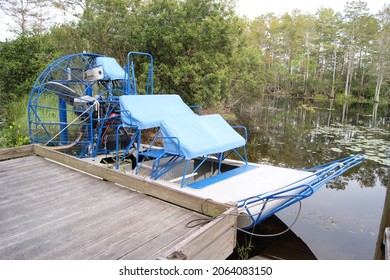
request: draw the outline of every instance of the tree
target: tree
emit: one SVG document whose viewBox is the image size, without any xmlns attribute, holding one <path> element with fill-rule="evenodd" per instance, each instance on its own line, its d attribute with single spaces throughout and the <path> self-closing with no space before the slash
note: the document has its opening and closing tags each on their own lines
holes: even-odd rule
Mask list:
<svg viewBox="0 0 390 280">
<path fill-rule="evenodd" d="M 53 0 L 53 5 L 59 9 L 78 17 L 81 17 L 84 13 L 86 11 L 90 9 L 93 2 L 93 0 Z"/>
<path fill-rule="evenodd" d="M 329 97 L 333 99 L 335 97 L 336 81 L 336 72 L 338 64 L 339 51 L 341 39 L 339 30 L 342 22 L 341 15 L 340 13 L 336 13 L 333 9 L 327 8 L 321 8 L 316 12 L 317 19 L 315 22 L 315 27 L 316 33 L 315 44 L 317 47 L 317 60 L 318 64 L 317 71 L 317 75 L 320 81 L 322 81 L 321 86 L 325 87 L 327 91 L 330 91 Z M 331 83 L 327 82 L 331 79 Z M 331 85 L 329 90 L 329 84 Z"/>
<path fill-rule="evenodd" d="M 375 67 L 374 71 L 376 76 L 376 84 L 374 100 L 375 102 L 379 102 L 380 95 L 382 86 L 384 82 L 390 75 L 390 63 L 389 65 L 390 57 L 390 7 L 387 3 L 383 8 L 378 15 L 379 19 L 380 26 L 380 30 L 377 37 L 376 43 L 374 44 L 375 48 L 374 55 L 374 61 L 373 66 Z"/>
<path fill-rule="evenodd" d="M 45 24 L 48 20 L 49 16 L 49 12 L 48 8 L 49 2 L 48 0 L 0 0 L 0 9 L 12 20 L 15 25 L 10 27 L 12 32 L 20 36 L 24 36 L 30 32 L 34 31 L 41 35 L 46 28 Z"/>
<path fill-rule="evenodd" d="M 127 52 L 132 48 L 131 43 L 138 39 L 137 34 L 139 23 L 136 16 L 133 11 L 128 9 L 134 2 L 133 0 L 89 0 L 88 6 L 81 17 L 77 26 L 77 31 L 79 39 L 78 43 L 82 51 L 96 52 L 115 57 L 119 59 L 121 63 L 124 63 Z"/>
<path fill-rule="evenodd" d="M 39 35 L 34 36 L 23 36 L 12 41 L 2 43 L 0 47 L 0 71 L 1 75 L 0 84 L 0 97 L 2 101 L 2 104 L 6 105 L 9 103 L 29 94 L 35 80 L 44 67 L 53 57 L 53 48 L 48 44 L 43 44 L 44 39 Z"/>
<path fill-rule="evenodd" d="M 85 51 L 115 57 L 123 67 L 126 62 L 126 54 L 131 51 L 149 52 L 155 59 L 155 90 L 160 93 L 180 93 L 188 103 L 210 106 L 232 105 L 238 100 L 252 100 L 262 93 L 327 94 L 332 98 L 339 92 L 373 98 L 375 87 L 377 100 L 381 91 L 386 90 L 389 71 L 388 59 L 389 27 L 385 14 L 377 18 L 368 13 L 367 4 L 361 1 L 350 2 L 345 8 L 345 15 L 324 8 L 317 11 L 316 15 L 304 14 L 298 10 L 281 15 L 267 14 L 252 20 L 238 17 L 234 12 L 234 0 L 53 0 L 54 5 L 80 17 L 77 21 L 56 25 L 43 35 L 36 38 L 39 46 L 54 45 L 58 56 Z M 18 34 L 27 38 L 32 34 L 41 34 L 48 24 L 43 4 L 47 0 L 0 0 L 2 9 L 12 9 L 11 4 L 30 3 L 29 9 L 24 9 L 17 15 L 21 19 Z M 6 62 L 3 71 L 17 71 L 17 67 Z M 31 7 L 40 8 L 41 15 Z M 31 47 L 41 55 L 41 51 Z"/>
<path fill-rule="evenodd" d="M 347 96 L 351 93 L 351 88 L 354 71 L 354 63 L 355 59 L 358 55 L 359 48 L 361 50 L 363 43 L 367 43 L 365 35 L 372 34 L 369 29 L 370 25 L 368 20 L 370 17 L 369 10 L 367 6 L 367 3 L 359 0 L 360 1 L 356 1 L 348 2 L 345 7 L 344 24 L 344 30 L 345 41 L 344 43 L 347 50 L 346 60 L 347 66 L 347 70 L 345 84 L 344 95 Z"/>
<path fill-rule="evenodd" d="M 32 14 L 32 8 L 34 0 L 0 0 L 0 8 L 7 16 L 11 18 L 16 25 L 16 29 L 11 30 L 20 34 L 26 34 L 28 29 L 29 20 Z"/>
<path fill-rule="evenodd" d="M 201 104 L 205 106 L 216 106 L 228 98 L 230 83 L 232 75 L 229 70 L 230 64 L 237 42 L 237 38 L 242 29 L 237 23 L 232 4 L 228 1 L 218 0 L 188 0 L 184 1 L 170 0 L 157 0 L 144 3 L 138 13 L 143 16 L 139 19 L 139 27 L 135 27 L 139 30 L 135 35 L 141 50 L 151 53 L 155 57 L 156 91 L 162 93 L 180 93 L 185 101 L 191 104 Z"/>
</svg>

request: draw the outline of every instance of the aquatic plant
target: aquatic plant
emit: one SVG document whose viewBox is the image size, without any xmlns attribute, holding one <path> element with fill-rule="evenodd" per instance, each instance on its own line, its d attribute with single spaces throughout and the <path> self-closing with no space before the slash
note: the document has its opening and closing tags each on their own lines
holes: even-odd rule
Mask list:
<svg viewBox="0 0 390 280">
<path fill-rule="evenodd" d="M 345 125 L 335 125 L 318 127 L 313 130 L 311 134 L 318 134 L 327 135 L 334 138 L 334 143 L 338 144 L 338 146 L 330 148 L 333 152 L 340 153 L 346 152 L 357 153 L 361 153 L 365 155 L 366 159 L 373 161 L 386 166 L 390 166 L 390 140 L 390 132 L 377 127 L 359 127 L 351 125 Z"/>
</svg>

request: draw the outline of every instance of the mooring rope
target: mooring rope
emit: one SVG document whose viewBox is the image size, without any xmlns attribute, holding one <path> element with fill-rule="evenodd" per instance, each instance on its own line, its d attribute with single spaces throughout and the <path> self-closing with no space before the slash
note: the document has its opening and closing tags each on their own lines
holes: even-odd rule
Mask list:
<svg viewBox="0 0 390 280">
<path fill-rule="evenodd" d="M 287 227 L 287 229 L 283 231 L 278 233 L 264 234 L 259 234 L 242 229 L 243 228 L 236 227 L 236 229 L 244 233 L 257 237 L 274 237 L 282 235 L 290 230 L 294 226 L 298 219 L 300 215 L 302 206 L 302 202 L 298 200 L 299 204 L 299 208 L 296 216 L 294 220 L 291 225 Z M 188 222 L 186 225 L 187 228 L 193 228 L 199 226 L 204 225 L 214 220 L 219 217 L 224 216 L 238 216 L 241 214 L 235 214 L 232 213 L 228 214 L 222 214 L 215 217 L 209 218 L 202 218 L 194 219 Z M 202 207 L 206 201 L 210 199 L 205 199 L 203 203 L 202 202 Z M 260 215 L 263 211 L 263 210 L 256 214 L 254 215 Z M 202 208 L 202 213 L 203 211 L 203 207 Z"/>
<path fill-rule="evenodd" d="M 238 230 L 247 234 L 258 237 L 272 237 L 279 236 L 289 231 L 294 226 L 297 221 L 301 211 L 302 203 L 301 201 L 297 201 L 299 202 L 299 209 L 295 218 L 291 225 L 287 227 L 287 229 L 281 232 L 272 234 L 259 234 L 242 229 L 237 227 L 237 231 Z"/>
</svg>

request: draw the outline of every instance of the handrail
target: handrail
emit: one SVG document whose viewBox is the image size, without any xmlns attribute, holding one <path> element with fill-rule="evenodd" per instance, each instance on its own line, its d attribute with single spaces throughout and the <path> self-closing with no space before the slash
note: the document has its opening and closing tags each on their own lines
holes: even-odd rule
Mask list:
<svg viewBox="0 0 390 280">
<path fill-rule="evenodd" d="M 126 68 L 125 66 L 127 78 L 126 76 L 125 79 L 125 94 L 138 95 L 136 81 L 136 76 L 134 67 L 134 63 L 132 57 L 136 55 L 149 57 L 150 62 L 148 71 L 147 84 L 146 82 L 145 94 L 149 94 L 153 95 L 154 91 L 153 72 L 153 58 L 151 54 L 142 52 L 129 52 L 127 55 Z"/>
<path fill-rule="evenodd" d="M 311 170 L 316 170 L 314 173 L 304 178 L 282 187 L 276 190 L 260 194 L 244 199 L 237 201 L 239 210 L 240 208 L 248 214 L 253 224 L 245 228 L 250 228 L 270 216 L 294 203 L 295 203 L 310 196 L 326 183 L 350 169 L 361 163 L 365 160 L 364 155 L 358 154 L 359 155 L 354 155 L 326 164 L 321 165 L 310 169 Z M 263 215 L 266 209 L 267 204 L 271 202 L 272 201 L 282 199 L 286 200 L 284 203 L 268 212 Z M 252 207 L 262 205 L 261 209 L 255 213 L 250 212 Z M 288 194 L 288 193 L 299 189 L 302 188 L 301 192 Z"/>
<path fill-rule="evenodd" d="M 196 105 L 190 105 L 189 107 L 192 109 L 198 109 L 199 110 L 199 114 L 200 116 L 203 115 L 203 110 L 202 106 Z"/>
</svg>

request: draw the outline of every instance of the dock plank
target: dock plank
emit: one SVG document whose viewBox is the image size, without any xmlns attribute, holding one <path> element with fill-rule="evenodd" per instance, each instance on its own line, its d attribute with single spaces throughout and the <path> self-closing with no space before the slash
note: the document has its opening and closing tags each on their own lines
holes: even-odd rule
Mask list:
<svg viewBox="0 0 390 280">
<path fill-rule="evenodd" d="M 84 258 L 85 254 L 93 256 L 90 259 L 120 259 L 117 255 L 121 255 L 120 251 L 122 250 L 126 253 L 130 251 L 136 246 L 135 242 L 132 238 L 137 234 L 141 234 L 144 241 L 149 241 L 147 237 L 143 233 L 146 229 L 150 232 L 150 227 L 145 225 L 145 220 L 146 212 L 142 209 L 137 212 L 137 216 L 123 222 L 126 226 L 121 226 L 115 230 L 111 231 L 109 235 L 106 238 L 98 240 L 94 242 L 90 242 L 88 247 L 78 251 L 70 257 L 66 258 L 76 259 L 80 259 Z M 149 209 L 148 211 L 151 215 L 164 218 L 165 215 L 173 215 L 178 213 L 170 207 L 166 207 L 162 205 L 158 205 L 161 207 L 154 207 Z M 127 243 L 134 243 L 131 247 Z M 164 215 L 159 215 L 162 211 Z M 115 253 L 110 253 L 111 251 L 115 251 Z"/>
<path fill-rule="evenodd" d="M 103 239 L 113 234 L 122 228 L 130 227 L 134 221 L 134 214 L 138 213 L 138 212 L 128 208 L 122 211 L 111 213 L 109 217 L 104 217 L 91 223 L 86 223 L 77 226 L 57 237 L 55 236 L 49 240 L 43 242 L 37 245 L 26 252 L 23 252 L 22 256 L 16 256 L 16 259 L 54 259 L 52 258 L 63 259 L 72 254 L 81 250 L 86 247 Z"/>
<path fill-rule="evenodd" d="M 148 213 L 152 215 L 159 211 L 163 211 L 164 207 L 161 208 L 161 204 L 159 207 L 150 207 L 153 205 L 153 201 L 147 200 L 143 203 L 142 208 L 138 207 L 127 220 L 124 221 L 127 226 L 121 226 L 120 229 L 101 238 L 101 239 L 91 243 L 68 255 L 63 259 L 75 259 L 79 260 L 93 257 L 100 254 L 106 250 L 116 245 L 121 242 L 128 237 L 128 236 L 134 229 L 133 227 L 144 222 L 144 217 L 139 213 L 146 210 L 150 211 Z"/>
<path fill-rule="evenodd" d="M 30 156 L 25 158 L 19 158 L 11 160 L 5 161 L 0 161 L 0 183 L 7 185 L 13 183 L 13 181 L 20 179 L 21 180 L 31 177 L 40 168 L 47 168 L 47 162 L 39 160 L 37 156 Z M 23 176 L 20 175 L 23 174 Z"/>
<path fill-rule="evenodd" d="M 54 220 L 46 224 L 40 225 L 32 229 L 23 231 L 8 238 L 2 241 L 7 245 L 0 249 L 0 258 L 3 256 L 11 256 L 13 257 L 20 252 L 44 243 L 48 241 L 52 236 L 56 237 L 67 234 L 72 231 L 83 225 L 85 225 L 106 219 L 106 216 L 112 213 L 126 209 L 133 200 L 133 196 L 129 195 L 130 196 L 123 196 L 123 199 L 118 199 L 115 204 L 111 199 L 102 201 L 102 203 L 92 205 L 88 208 L 84 209 L 81 211 L 74 212 L 61 220 Z"/>
<path fill-rule="evenodd" d="M 23 146 L 11 148 L 1 149 L 0 152 L 0 161 L 12 159 L 16 158 L 21 157 L 27 156 L 33 154 L 33 145 L 25 145 L 27 146 Z"/>
<path fill-rule="evenodd" d="M 184 226 L 192 219 L 207 218 L 204 215 L 122 187 L 111 182 L 99 179 L 55 163 L 36 155 L 0 161 L 0 259 L 142 259 L 157 258 L 171 247 L 199 229 Z M 29 153 L 32 148 L 25 148 L 21 154 Z"/>
<path fill-rule="evenodd" d="M 122 242 L 100 254 L 94 257 L 93 259 L 121 259 L 144 244 L 155 238 L 160 234 L 162 228 L 169 227 L 172 223 L 179 224 L 191 215 L 193 214 L 182 209 L 174 209 L 170 208 L 168 212 L 164 211 L 163 215 L 155 216 L 152 222 L 146 228 L 144 224 L 139 224 L 140 228 L 133 228 L 132 233 L 128 234 L 126 239 Z"/>
<path fill-rule="evenodd" d="M 90 189 L 89 196 L 95 196 L 98 194 L 103 195 L 97 188 L 93 189 L 88 188 L 83 184 L 90 184 L 92 181 L 88 178 L 72 178 L 76 179 L 79 185 L 70 190 L 63 187 L 68 180 L 64 179 L 61 181 L 54 180 L 53 183 L 58 184 L 61 191 L 56 190 L 53 194 L 50 189 L 46 189 L 44 184 L 42 184 L 40 189 L 35 190 L 31 189 L 27 189 L 24 194 L 16 194 L 6 200 L 0 204 L 0 210 L 5 214 L 0 216 L 4 222 L 6 216 L 11 216 L 16 219 L 18 213 L 33 215 L 35 211 L 39 210 L 42 212 L 46 212 L 50 211 L 50 207 L 54 207 L 58 209 L 61 205 L 67 203 L 66 199 L 74 200 L 74 196 L 85 195 L 85 190 Z M 44 208 L 39 207 L 40 204 L 44 204 Z M 17 205 L 20 207 L 15 207 Z"/>
<path fill-rule="evenodd" d="M 76 191 L 74 195 L 60 196 L 54 201 L 51 203 L 42 203 L 41 207 L 31 208 L 27 204 L 19 207 L 25 207 L 25 211 L 14 216 L 0 221 L 0 239 L 18 232 L 22 227 L 23 229 L 35 227 L 36 224 L 43 224 L 55 219 L 60 219 L 69 214 L 70 212 L 79 210 L 81 208 L 100 201 L 111 192 L 106 188 L 100 191 L 97 189 L 91 189 L 88 191 Z M 95 187 L 99 185 L 95 183 Z M 119 193 L 114 195 L 120 195 L 120 191 Z M 8 210 L 13 213 L 13 210 Z"/>
<path fill-rule="evenodd" d="M 159 256 L 152 252 L 156 251 L 160 252 L 165 250 L 180 242 L 183 239 L 182 232 L 186 229 L 186 225 L 191 221 L 197 218 L 196 216 L 192 215 L 184 215 L 174 222 L 176 223 L 171 223 L 167 226 L 161 229 L 158 234 L 153 237 L 150 241 L 144 243 L 134 250 L 125 255 L 121 257 L 121 259 L 130 260 L 135 260 L 143 257 L 147 259 L 155 259 Z M 197 229 L 193 229 L 188 232 L 194 231 Z M 149 254 L 145 255 L 145 252 L 149 252 Z"/>
<path fill-rule="evenodd" d="M 236 227 L 237 223 L 236 214 L 237 213 L 235 208 L 231 208 L 218 217 L 210 220 L 202 226 L 194 233 L 183 240 L 174 244 L 164 253 L 159 254 L 161 258 L 170 259 L 175 258 L 178 252 L 181 257 L 184 257 L 190 259 L 224 259 L 231 254 L 236 244 Z"/>
</svg>

